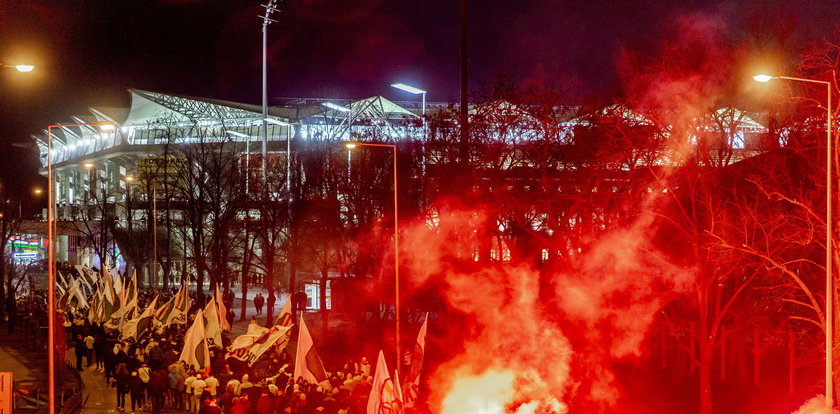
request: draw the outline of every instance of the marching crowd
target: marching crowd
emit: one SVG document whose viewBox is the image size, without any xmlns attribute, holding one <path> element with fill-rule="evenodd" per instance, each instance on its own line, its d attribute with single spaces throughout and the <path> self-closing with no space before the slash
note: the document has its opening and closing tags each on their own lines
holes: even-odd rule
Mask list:
<svg viewBox="0 0 840 414">
<path fill-rule="evenodd" d="M 366 413 L 373 380 L 370 363 L 363 357 L 358 360 L 349 360 L 339 369 L 327 373 L 328 380 L 319 384 L 310 383 L 302 378 L 293 378 L 293 361 L 286 349 L 273 349 L 251 365 L 237 359 L 227 357 L 228 340 L 224 338 L 222 346 L 210 347 L 210 366 L 202 368 L 187 365 L 178 358 L 184 346 L 185 325 L 172 325 L 144 336 L 138 341 L 119 341 L 118 332 L 109 331 L 102 324 L 89 322 L 82 315 L 68 312 L 66 329 L 76 356 L 76 369 L 96 369 L 102 372 L 105 382 L 116 389 L 118 411 L 178 412 L 248 414 L 292 413 L 297 414 L 326 413 L 331 414 Z M 149 303 L 150 292 L 140 293 L 138 304 L 141 308 Z"/>
</svg>

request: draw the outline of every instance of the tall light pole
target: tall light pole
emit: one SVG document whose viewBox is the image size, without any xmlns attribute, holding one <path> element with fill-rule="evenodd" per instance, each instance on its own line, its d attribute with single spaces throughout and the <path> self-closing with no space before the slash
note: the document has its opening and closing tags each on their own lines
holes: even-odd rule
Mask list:
<svg viewBox="0 0 840 414">
<path fill-rule="evenodd" d="M 393 152 L 393 179 L 394 201 L 394 264 L 395 286 L 395 317 L 396 331 L 395 336 L 396 346 L 397 369 L 399 373 L 400 363 L 402 357 L 400 351 L 400 289 L 399 266 L 399 242 L 398 219 L 398 205 L 397 146 L 393 144 L 365 143 L 361 142 L 349 142 L 345 144 L 348 149 L 352 149 L 358 146 L 383 147 L 391 148 Z"/>
<path fill-rule="evenodd" d="M 787 80 L 806 83 L 825 85 L 827 96 L 827 105 L 826 109 L 827 115 L 826 127 L 827 131 L 826 158 L 826 251 L 825 259 L 826 279 L 826 289 L 825 344 L 826 361 L 825 366 L 825 380 L 826 406 L 827 412 L 832 412 L 833 402 L 833 379 L 832 375 L 833 369 L 832 351 L 833 319 L 833 301 L 832 242 L 832 161 L 833 157 L 832 150 L 832 129 L 833 125 L 832 116 L 832 82 L 805 78 L 782 76 L 773 76 L 760 74 L 753 77 L 754 81 L 767 82 L 774 79 Z"/>
<path fill-rule="evenodd" d="M 47 214 L 47 233 L 48 286 L 48 390 L 48 396 L 50 413 L 55 413 L 55 339 L 54 335 L 55 323 L 54 319 L 55 309 L 55 235 L 57 231 L 55 216 L 55 196 L 53 188 L 52 148 L 51 141 L 53 128 L 77 126 L 97 126 L 103 131 L 112 131 L 116 128 L 112 122 L 98 122 L 48 125 L 47 148 L 47 171 L 48 175 Z"/>
<path fill-rule="evenodd" d="M 263 191 L 267 191 L 267 159 L 267 122 L 268 112 L 267 108 L 268 104 L 267 91 L 267 28 L 269 24 L 277 21 L 270 18 L 270 15 L 277 10 L 277 6 L 278 0 L 268 0 L 267 4 L 262 5 L 265 9 L 265 14 L 261 16 L 262 22 L 262 129 L 262 179 Z"/>
</svg>

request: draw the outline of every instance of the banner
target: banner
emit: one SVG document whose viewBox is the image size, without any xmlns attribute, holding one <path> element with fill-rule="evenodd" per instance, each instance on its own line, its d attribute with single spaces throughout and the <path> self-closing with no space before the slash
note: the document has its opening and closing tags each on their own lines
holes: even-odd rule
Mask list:
<svg viewBox="0 0 840 414">
<path fill-rule="evenodd" d="M 274 325 L 270 329 L 262 327 L 255 323 L 248 325 L 248 332 L 234 339 L 227 357 L 231 357 L 246 362 L 251 365 L 259 359 L 263 354 L 274 346 L 280 350 L 286 347 L 288 344 L 291 332 L 291 326 L 280 326 Z"/>
</svg>

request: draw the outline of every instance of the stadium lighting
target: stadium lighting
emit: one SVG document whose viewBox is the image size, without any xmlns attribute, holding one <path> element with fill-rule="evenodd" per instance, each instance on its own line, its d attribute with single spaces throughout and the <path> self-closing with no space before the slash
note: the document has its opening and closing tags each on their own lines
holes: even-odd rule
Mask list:
<svg viewBox="0 0 840 414">
<path fill-rule="evenodd" d="M 227 134 L 243 138 L 246 138 L 250 136 L 246 134 L 234 131 L 226 131 Z"/>
<path fill-rule="evenodd" d="M 826 412 L 833 412 L 833 359 L 832 354 L 833 340 L 833 305 L 832 238 L 833 230 L 832 215 L 832 163 L 833 159 L 832 138 L 833 121 L 832 116 L 832 82 L 806 78 L 783 76 L 774 76 L 759 74 L 752 78 L 759 82 L 767 82 L 774 79 L 787 80 L 806 83 L 825 85 L 827 96 L 826 110 L 827 114 L 826 171 L 826 248 L 825 267 L 826 271 L 825 314 L 825 376 Z"/>
<path fill-rule="evenodd" d="M 351 109 L 345 106 L 331 102 L 324 102 L 322 105 L 328 108 L 342 112 L 349 112 L 352 110 Z"/>
<path fill-rule="evenodd" d="M 391 86 L 398 89 L 414 94 L 425 94 L 427 91 L 417 88 L 413 86 L 402 83 L 395 83 L 390 85 Z"/>
<path fill-rule="evenodd" d="M 290 123 L 282 121 L 277 119 L 269 118 L 265 118 L 265 122 L 276 125 L 283 126 L 290 126 Z"/>
</svg>

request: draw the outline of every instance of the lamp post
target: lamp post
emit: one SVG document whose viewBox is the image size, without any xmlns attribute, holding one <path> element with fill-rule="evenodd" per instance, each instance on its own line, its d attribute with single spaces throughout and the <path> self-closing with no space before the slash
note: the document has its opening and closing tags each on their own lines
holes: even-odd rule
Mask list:
<svg viewBox="0 0 840 414">
<path fill-rule="evenodd" d="M 54 318 L 55 306 L 55 235 L 57 231 L 55 217 L 55 196 L 53 188 L 54 184 L 52 160 L 52 129 L 56 128 L 76 126 L 97 126 L 104 131 L 112 131 L 116 128 L 112 122 L 101 121 L 97 122 L 49 125 L 47 140 L 47 171 L 48 175 L 47 210 L 47 233 L 48 289 L 48 396 L 50 413 L 55 413 L 55 339 L 54 335 L 55 323 Z"/>
<path fill-rule="evenodd" d="M 833 303 L 832 242 L 832 143 L 832 129 L 833 125 L 832 116 L 832 82 L 805 78 L 782 76 L 772 76 L 760 73 L 752 78 L 759 82 L 767 82 L 774 79 L 787 80 L 806 83 L 825 85 L 827 97 L 827 105 L 826 109 L 827 115 L 826 127 L 827 131 L 826 156 L 826 252 L 825 260 L 826 278 L 826 287 L 825 346 L 826 360 L 825 365 L 825 380 L 826 406 L 827 412 L 832 412 L 833 403 L 832 368 Z"/>
<path fill-rule="evenodd" d="M 391 148 L 393 152 L 393 178 L 394 200 L 394 260 L 395 294 L 395 318 L 396 332 L 395 334 L 397 366 L 398 373 L 399 373 L 400 363 L 402 357 L 400 351 L 400 290 L 399 267 L 399 242 L 398 219 L 398 205 L 397 148 L 395 144 L 364 143 L 362 142 L 349 142 L 344 145 L 350 150 L 358 146 L 383 147 Z"/>
<path fill-rule="evenodd" d="M 421 154 L 422 158 L 421 163 L 421 171 L 424 177 L 425 175 L 426 164 L 425 143 L 427 136 L 426 104 L 426 97 L 427 91 L 413 86 L 402 83 L 394 83 L 389 86 L 417 95 L 420 94 L 422 98 L 422 108 L 421 110 L 423 126 L 423 138 L 421 141 Z"/>
<path fill-rule="evenodd" d="M 266 191 L 267 185 L 267 174 L 266 170 L 267 166 L 267 120 L 268 116 L 267 103 L 267 46 L 267 29 L 269 24 L 277 21 L 270 18 L 270 15 L 277 10 L 277 6 L 278 0 L 268 0 L 267 4 L 262 5 L 265 9 L 265 14 L 261 16 L 262 22 L 262 123 L 261 127 L 262 137 L 262 179 L 263 191 Z"/>
</svg>

